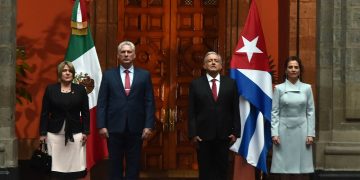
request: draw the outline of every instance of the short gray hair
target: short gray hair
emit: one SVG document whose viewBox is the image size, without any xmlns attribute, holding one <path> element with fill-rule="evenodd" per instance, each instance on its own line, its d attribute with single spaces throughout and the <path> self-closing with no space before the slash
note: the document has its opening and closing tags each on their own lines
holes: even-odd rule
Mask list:
<svg viewBox="0 0 360 180">
<path fill-rule="evenodd" d="M 210 51 L 206 53 L 204 57 L 204 64 L 205 62 L 206 61 L 208 56 L 210 55 L 214 55 L 218 56 L 219 59 L 222 65 L 222 59 L 220 55 L 221 54 L 219 54 L 214 51 Z"/>
<path fill-rule="evenodd" d="M 119 44 L 117 49 L 118 51 L 122 49 L 121 48 L 125 45 L 131 46 L 130 47 L 135 53 L 135 46 L 132 42 L 128 41 L 124 41 Z"/>
</svg>

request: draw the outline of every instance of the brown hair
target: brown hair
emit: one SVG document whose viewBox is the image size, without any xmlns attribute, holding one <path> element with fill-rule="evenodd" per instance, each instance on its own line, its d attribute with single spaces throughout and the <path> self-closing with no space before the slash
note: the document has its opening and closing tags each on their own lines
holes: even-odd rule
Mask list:
<svg viewBox="0 0 360 180">
<path fill-rule="evenodd" d="M 75 75 L 75 70 L 74 66 L 71 62 L 67 61 L 64 61 L 60 63 L 57 67 L 58 82 L 61 82 L 62 72 L 66 64 L 69 68 L 71 73 L 72 73 L 72 76 L 74 79 Z"/>
<path fill-rule="evenodd" d="M 289 56 L 285 61 L 284 67 L 285 71 L 286 71 L 288 64 L 291 61 L 295 61 L 299 64 L 300 72 L 299 79 L 302 80 L 303 69 L 304 69 L 300 58 L 296 56 Z M 287 74 L 285 72 L 283 79 L 284 77 L 284 82 L 287 78 Z"/>
</svg>

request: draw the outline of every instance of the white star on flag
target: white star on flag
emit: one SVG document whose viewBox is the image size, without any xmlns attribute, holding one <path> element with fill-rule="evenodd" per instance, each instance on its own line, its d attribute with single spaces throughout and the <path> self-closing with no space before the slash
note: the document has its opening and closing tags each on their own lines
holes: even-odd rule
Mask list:
<svg viewBox="0 0 360 180">
<path fill-rule="evenodd" d="M 256 47 L 256 46 L 258 39 L 259 36 L 258 36 L 251 41 L 249 41 L 243 36 L 242 35 L 242 39 L 244 43 L 244 46 L 235 52 L 242 53 L 246 53 L 249 61 L 250 62 L 252 58 L 254 52 L 255 53 L 264 53 L 261 50 Z"/>
</svg>

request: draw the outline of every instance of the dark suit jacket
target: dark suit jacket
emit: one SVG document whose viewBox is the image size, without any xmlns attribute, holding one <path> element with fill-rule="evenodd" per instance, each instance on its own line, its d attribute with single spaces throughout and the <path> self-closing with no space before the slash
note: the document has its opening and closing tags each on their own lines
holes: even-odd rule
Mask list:
<svg viewBox="0 0 360 180">
<path fill-rule="evenodd" d="M 61 87 L 60 83 L 56 83 L 48 86 L 47 87 L 44 94 L 42 103 L 42 107 L 40 125 L 40 135 L 45 135 L 49 132 L 54 133 L 58 133 L 61 129 L 65 120 L 68 127 L 71 132 L 67 133 L 80 133 L 89 134 L 89 111 L 88 96 L 84 86 L 83 85 L 73 84 L 71 86 L 71 91 L 65 101 L 61 91 Z M 81 120 L 80 117 L 80 111 L 81 113 Z"/>
<path fill-rule="evenodd" d="M 207 77 L 203 76 L 191 82 L 189 96 L 189 135 L 190 138 L 197 136 L 204 140 L 227 139 L 230 134 L 240 137 L 240 126 L 239 103 L 239 98 L 237 90 L 236 82 L 232 79 L 226 76 L 220 76 L 220 85 L 217 102 L 214 100 L 212 94 Z"/>
<path fill-rule="evenodd" d="M 144 128 L 154 128 L 154 118 L 155 106 L 152 83 L 150 74 L 148 71 L 138 68 L 134 68 L 134 73 L 129 96 L 126 96 L 123 84 L 120 75 L 119 67 L 106 71 L 103 75 L 98 97 L 97 108 L 97 128 L 107 128 L 109 133 L 121 133 L 125 131 L 126 123 L 130 132 L 135 133 L 142 133 Z"/>
</svg>

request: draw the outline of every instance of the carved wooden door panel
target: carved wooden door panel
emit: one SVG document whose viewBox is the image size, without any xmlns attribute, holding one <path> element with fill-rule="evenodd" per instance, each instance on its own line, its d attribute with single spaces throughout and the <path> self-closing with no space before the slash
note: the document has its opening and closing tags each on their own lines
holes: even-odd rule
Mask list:
<svg viewBox="0 0 360 180">
<path fill-rule="evenodd" d="M 208 51 L 217 51 L 223 54 L 223 48 L 219 45 L 224 44 L 225 32 L 225 1 L 219 0 L 118 0 L 118 41 L 129 40 L 135 43 L 137 57 L 134 65 L 151 71 L 156 101 L 156 128 L 151 140 L 144 142 L 142 161 L 142 168 L 145 170 L 197 170 L 196 155 L 196 151 L 189 141 L 187 135 L 188 109 L 188 88 L 191 81 L 203 73 L 202 68 L 204 54 Z"/>
</svg>

